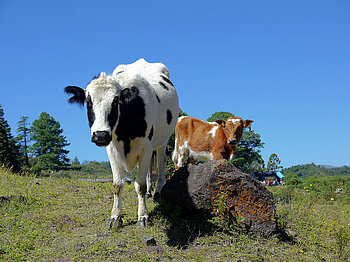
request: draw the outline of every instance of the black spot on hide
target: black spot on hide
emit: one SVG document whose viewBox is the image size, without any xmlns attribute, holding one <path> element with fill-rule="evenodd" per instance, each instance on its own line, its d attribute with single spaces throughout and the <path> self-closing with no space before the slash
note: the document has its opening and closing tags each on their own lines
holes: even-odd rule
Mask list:
<svg viewBox="0 0 350 262">
<path fill-rule="evenodd" d="M 159 83 L 164 89 L 168 91 L 169 89 L 163 82 L 159 82 Z"/>
<path fill-rule="evenodd" d="M 107 118 L 109 124 L 109 128 L 110 127 L 112 131 L 117 121 L 118 117 L 118 108 L 119 98 L 117 97 L 115 97 L 112 103 L 111 111 L 110 112 Z"/>
<path fill-rule="evenodd" d="M 91 128 L 95 120 L 95 114 L 93 110 L 93 105 L 90 95 L 89 95 L 86 100 L 87 108 L 87 112 L 89 124 L 90 128 Z"/>
<path fill-rule="evenodd" d="M 148 136 L 148 138 L 151 142 L 152 141 L 153 133 L 153 125 L 151 129 L 151 130 Z"/>
<path fill-rule="evenodd" d="M 170 79 L 163 75 L 161 75 L 161 78 L 169 84 L 173 86 L 174 86 L 172 82 L 171 83 Z"/>
<path fill-rule="evenodd" d="M 156 95 L 157 100 L 160 104 L 160 100 L 157 94 Z"/>
<path fill-rule="evenodd" d="M 117 75 L 124 72 L 125 71 L 119 71 L 119 72 L 115 74 Z"/>
<path fill-rule="evenodd" d="M 130 151 L 130 141 L 138 137 L 145 137 L 145 133 L 147 128 L 147 124 L 145 120 L 145 113 L 146 115 L 144 100 L 138 95 L 139 91 L 137 87 L 131 87 L 130 89 L 128 88 L 122 90 L 120 96 L 119 105 L 120 103 L 120 116 L 117 127 L 115 132 L 117 136 L 117 141 L 123 141 L 124 147 L 124 151 L 125 157 Z"/>
<path fill-rule="evenodd" d="M 172 118 L 172 114 L 170 110 L 168 108 L 167 113 L 167 122 L 169 126 L 171 122 L 173 117 Z"/>
<path fill-rule="evenodd" d="M 83 106 L 85 101 L 85 93 L 84 89 L 81 88 L 76 86 L 68 86 L 63 90 L 68 94 L 73 94 L 73 96 L 67 101 L 70 103 L 77 103 L 81 106 Z"/>
</svg>

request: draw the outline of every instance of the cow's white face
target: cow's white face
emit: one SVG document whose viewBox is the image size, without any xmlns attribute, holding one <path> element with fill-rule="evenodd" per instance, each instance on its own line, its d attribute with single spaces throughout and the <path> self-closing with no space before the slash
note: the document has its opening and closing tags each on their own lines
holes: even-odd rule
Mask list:
<svg viewBox="0 0 350 262">
<path fill-rule="evenodd" d="M 224 131 L 227 138 L 227 143 L 234 147 L 236 147 L 240 141 L 242 137 L 244 128 L 251 128 L 250 124 L 254 121 L 252 120 L 244 120 L 244 122 L 241 118 L 235 117 L 230 117 L 225 121 L 221 120 L 215 121 L 220 124 L 224 127 Z"/>
<path fill-rule="evenodd" d="M 242 119 L 238 118 L 228 118 L 226 122 L 226 128 L 229 132 L 228 131 L 229 135 L 227 141 L 231 146 L 237 146 L 237 145 L 241 139 L 243 132 L 243 123 Z"/>
<path fill-rule="evenodd" d="M 105 73 L 101 73 L 98 77 L 94 78 L 87 86 L 85 90 L 78 87 L 69 86 L 65 88 L 65 92 L 74 94 L 74 96 L 68 100 L 72 103 L 75 102 L 82 104 L 86 102 L 89 125 L 91 130 L 91 141 L 95 143 L 98 146 L 108 146 L 112 138 L 112 133 L 117 123 L 119 112 L 118 108 L 120 89 L 119 85 L 111 76 L 107 76 Z"/>
</svg>

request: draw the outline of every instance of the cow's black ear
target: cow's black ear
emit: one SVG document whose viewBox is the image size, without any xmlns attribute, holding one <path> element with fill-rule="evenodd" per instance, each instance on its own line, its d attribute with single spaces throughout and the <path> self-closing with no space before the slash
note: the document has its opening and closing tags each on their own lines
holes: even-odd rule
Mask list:
<svg viewBox="0 0 350 262">
<path fill-rule="evenodd" d="M 63 90 L 68 94 L 72 94 L 74 95 L 70 98 L 68 100 L 69 103 L 76 103 L 80 105 L 81 106 L 83 106 L 85 101 L 85 93 L 84 89 L 81 88 L 76 86 L 68 86 Z"/>
<path fill-rule="evenodd" d="M 225 126 L 226 123 L 227 122 L 221 119 L 216 120 L 214 121 L 220 125 Z"/>
</svg>

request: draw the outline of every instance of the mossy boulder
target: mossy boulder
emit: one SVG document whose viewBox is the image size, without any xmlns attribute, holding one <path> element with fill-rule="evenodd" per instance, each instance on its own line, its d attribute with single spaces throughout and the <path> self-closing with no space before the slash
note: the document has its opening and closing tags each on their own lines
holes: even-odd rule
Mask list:
<svg viewBox="0 0 350 262">
<path fill-rule="evenodd" d="M 190 164 L 177 170 L 172 178 L 166 183 L 161 192 L 162 199 L 176 203 L 190 212 L 213 216 L 217 219 L 229 224 L 231 228 L 257 233 L 267 236 L 276 231 L 275 208 L 275 203 L 273 199 L 273 194 L 269 191 L 257 180 L 250 175 L 244 173 L 226 161 L 208 161 L 204 163 L 194 164 Z"/>
</svg>

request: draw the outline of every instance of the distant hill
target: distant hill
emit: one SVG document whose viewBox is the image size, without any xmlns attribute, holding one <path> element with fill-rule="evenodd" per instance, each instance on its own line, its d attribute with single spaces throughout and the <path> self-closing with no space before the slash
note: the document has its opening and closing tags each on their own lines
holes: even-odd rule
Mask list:
<svg viewBox="0 0 350 262">
<path fill-rule="evenodd" d="M 320 167 L 329 168 L 338 168 L 338 166 L 326 165 L 319 165 Z"/>
<path fill-rule="evenodd" d="M 282 172 L 286 175 L 290 174 L 294 174 L 298 176 L 303 178 L 313 176 L 327 176 L 346 175 L 350 175 L 350 166 L 335 167 L 327 165 L 316 165 L 313 163 L 310 164 L 298 165 L 290 167 L 286 169 Z"/>
</svg>

